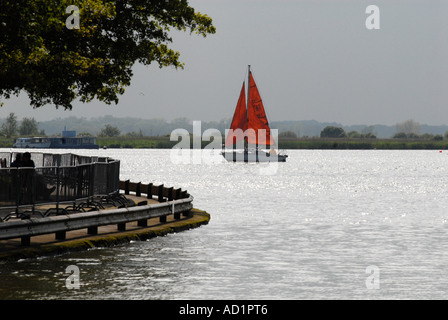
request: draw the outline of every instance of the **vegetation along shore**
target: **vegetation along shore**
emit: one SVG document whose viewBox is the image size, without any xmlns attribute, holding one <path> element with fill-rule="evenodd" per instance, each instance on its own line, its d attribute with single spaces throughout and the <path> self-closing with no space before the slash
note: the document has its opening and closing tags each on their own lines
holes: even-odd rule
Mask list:
<svg viewBox="0 0 448 320">
<path fill-rule="evenodd" d="M 278 149 L 285 149 L 423 149 L 436 150 L 448 149 L 448 126 L 429 126 L 421 125 L 411 119 L 393 126 L 343 126 L 333 123 L 320 123 L 316 121 L 295 121 L 273 122 L 273 127 L 278 129 Z M 87 119 L 72 117 L 39 123 L 33 118 L 19 120 L 13 113 L 4 119 L 0 119 L 0 148 L 12 148 L 14 142 L 17 137 L 30 136 L 59 136 L 62 128 L 66 127 L 71 130 L 76 130 L 79 136 L 98 136 L 98 146 L 108 148 L 147 148 L 168 149 L 176 145 L 179 141 L 170 141 L 170 133 L 177 128 L 184 128 L 191 132 L 191 121 L 183 118 L 168 122 L 162 119 L 142 120 L 143 119 L 106 117 Z M 225 130 L 230 125 L 226 119 L 218 122 L 202 122 L 202 130 L 215 128 L 224 134 Z M 211 142 L 203 141 L 202 149 Z M 95 127 L 95 132 L 91 131 Z"/>
<path fill-rule="evenodd" d="M 303 138 L 285 139 L 279 138 L 279 149 L 336 149 L 367 150 L 371 149 L 398 150 L 444 150 L 448 149 L 448 139 L 438 140 L 412 139 L 376 139 L 354 138 L 322 138 L 316 137 L 314 138 Z M 170 141 L 170 136 L 154 137 L 131 137 L 121 136 L 119 137 L 98 137 L 98 143 L 101 147 L 108 148 L 141 148 L 170 149 L 178 143 L 177 141 Z M 14 142 L 14 138 L 7 138 L 1 137 L 0 142 L 0 148 L 11 148 Z M 202 149 L 211 142 L 202 142 Z"/>
</svg>

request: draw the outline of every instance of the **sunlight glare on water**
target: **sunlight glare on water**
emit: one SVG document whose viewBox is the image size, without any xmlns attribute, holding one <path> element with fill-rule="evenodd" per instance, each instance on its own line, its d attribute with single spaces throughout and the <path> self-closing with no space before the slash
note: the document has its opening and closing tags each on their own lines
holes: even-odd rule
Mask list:
<svg viewBox="0 0 448 320">
<path fill-rule="evenodd" d="M 121 179 L 136 182 L 160 184 L 185 189 L 194 196 L 194 206 L 212 214 L 210 223 L 200 228 L 142 242 L 137 242 L 110 248 L 104 248 L 0 265 L 0 298 L 65 299 L 394 299 L 445 299 L 448 291 L 448 280 L 445 274 L 448 210 L 448 156 L 437 151 L 353 151 L 301 150 L 289 151 L 288 162 L 279 164 L 274 175 L 260 175 L 260 164 L 228 163 L 217 154 L 212 164 L 174 164 L 170 162 L 169 150 L 110 150 L 82 151 L 82 154 L 100 153 L 121 160 Z M 81 289 L 68 291 L 65 287 L 65 267 L 76 264 L 81 270 Z M 365 269 L 375 265 L 379 271 L 379 289 L 369 289 L 365 282 L 369 276 Z"/>
</svg>

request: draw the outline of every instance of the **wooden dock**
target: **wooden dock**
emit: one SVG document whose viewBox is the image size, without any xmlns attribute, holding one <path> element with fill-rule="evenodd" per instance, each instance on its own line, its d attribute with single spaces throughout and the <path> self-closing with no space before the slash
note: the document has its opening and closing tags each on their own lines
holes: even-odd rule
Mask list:
<svg viewBox="0 0 448 320">
<path fill-rule="evenodd" d="M 32 217 L 28 219 L 14 219 L 0 223 L 0 260 L 14 260 L 52 254 L 58 254 L 70 251 L 115 245 L 131 241 L 143 241 L 151 238 L 198 227 L 209 222 L 211 216 L 207 213 L 193 208 L 192 202 L 193 197 L 179 189 L 169 188 L 125 181 L 120 183 L 122 190 L 121 196 L 125 197 L 129 204 L 125 207 L 116 207 L 110 206 L 101 210 L 66 214 L 61 214 L 45 217 Z"/>
</svg>

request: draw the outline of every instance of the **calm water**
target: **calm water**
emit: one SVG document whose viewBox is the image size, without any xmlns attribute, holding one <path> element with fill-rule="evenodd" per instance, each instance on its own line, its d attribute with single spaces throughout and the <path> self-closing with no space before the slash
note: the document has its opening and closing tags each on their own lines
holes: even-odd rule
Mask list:
<svg viewBox="0 0 448 320">
<path fill-rule="evenodd" d="M 111 150 L 75 151 L 79 154 L 99 154 L 121 159 L 121 179 L 181 187 L 189 191 L 195 198 L 195 207 L 208 211 L 212 217 L 209 225 L 145 242 L 136 242 L 111 248 L 104 248 L 52 257 L 0 264 L 0 299 L 15 299 L 445 299 L 448 292 L 448 277 L 445 272 L 448 262 L 448 153 L 436 151 L 289 151 L 289 160 L 275 168 L 260 164 L 227 163 L 219 157 L 204 156 L 199 163 L 173 163 L 169 150 Z M 80 271 L 80 289 L 66 289 L 66 267 L 76 265 Z"/>
</svg>

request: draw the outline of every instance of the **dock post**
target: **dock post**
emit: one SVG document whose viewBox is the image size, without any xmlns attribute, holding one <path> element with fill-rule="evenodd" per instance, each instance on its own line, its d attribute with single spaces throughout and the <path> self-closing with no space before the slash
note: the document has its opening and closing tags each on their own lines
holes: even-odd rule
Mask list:
<svg viewBox="0 0 448 320">
<path fill-rule="evenodd" d="M 144 220 L 139 220 L 137 223 L 138 226 L 141 227 L 146 227 L 148 226 L 148 222 L 147 219 L 142 219 Z"/>
<path fill-rule="evenodd" d="M 66 231 L 59 231 L 55 233 L 55 239 L 58 240 L 66 240 Z"/>
<path fill-rule="evenodd" d="M 150 183 L 147 186 L 147 199 L 152 199 L 152 185 L 154 184 Z"/>
<path fill-rule="evenodd" d="M 125 181 L 125 195 L 129 195 L 129 185 L 130 181 L 129 179 Z"/>
<path fill-rule="evenodd" d="M 117 226 L 117 230 L 120 231 L 126 231 L 126 223 L 118 223 Z"/>
<path fill-rule="evenodd" d="M 148 219 L 141 219 L 143 220 L 138 220 L 137 225 L 140 227 L 147 227 L 148 225 Z M 147 205 L 147 201 L 142 201 L 138 203 L 137 206 L 142 206 Z"/>
<path fill-rule="evenodd" d="M 141 182 L 138 182 L 136 186 L 136 196 L 139 197 L 141 196 Z"/>
<path fill-rule="evenodd" d="M 168 201 L 172 201 L 173 199 L 173 187 L 170 187 L 168 190 Z"/>
<path fill-rule="evenodd" d="M 98 226 L 94 226 L 92 227 L 88 227 L 88 229 L 87 233 L 90 235 L 97 235 L 98 233 Z"/>
<path fill-rule="evenodd" d="M 192 210 L 187 210 L 189 211 L 185 211 L 181 214 L 185 217 L 186 217 L 190 216 L 192 212 L 190 211 Z"/>
<path fill-rule="evenodd" d="M 21 246 L 30 246 L 30 241 L 31 237 L 29 236 L 22 236 L 21 239 Z"/>
<path fill-rule="evenodd" d="M 163 195 L 163 191 L 164 185 L 162 184 L 163 185 L 159 185 L 158 194 L 158 201 L 160 202 L 164 202 Z"/>
</svg>

